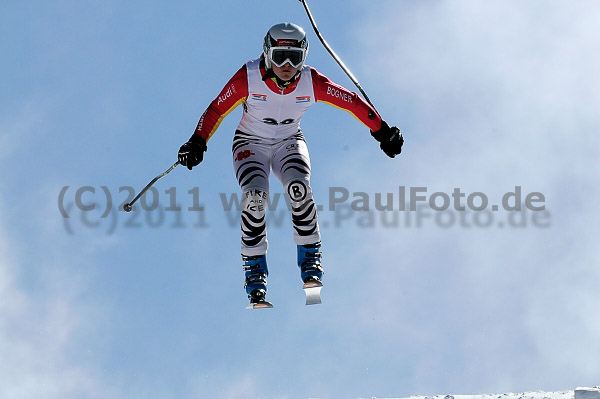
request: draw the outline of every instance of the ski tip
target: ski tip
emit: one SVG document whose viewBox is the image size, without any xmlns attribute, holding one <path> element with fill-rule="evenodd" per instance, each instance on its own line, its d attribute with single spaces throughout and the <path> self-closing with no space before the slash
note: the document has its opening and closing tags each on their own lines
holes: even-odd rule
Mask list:
<svg viewBox="0 0 600 399">
<path fill-rule="evenodd" d="M 323 284 L 319 283 L 320 285 L 306 287 L 306 283 L 304 289 L 306 296 L 306 301 L 305 305 L 311 305 L 320 304 L 322 303 L 321 299 L 320 294 Z"/>
</svg>

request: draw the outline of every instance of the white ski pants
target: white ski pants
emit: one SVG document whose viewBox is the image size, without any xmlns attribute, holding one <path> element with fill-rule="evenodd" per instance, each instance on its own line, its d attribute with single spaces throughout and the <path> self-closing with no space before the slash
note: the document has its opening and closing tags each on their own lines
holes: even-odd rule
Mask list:
<svg viewBox="0 0 600 399">
<path fill-rule="evenodd" d="M 271 170 L 282 184 L 291 204 L 295 243 L 299 245 L 313 244 L 320 241 L 320 234 L 317 218 L 317 210 L 310 185 L 310 159 L 305 140 L 301 132 L 280 141 L 274 143 L 261 138 L 238 130 L 234 137 L 232 149 L 234 169 L 242 192 L 241 235 L 241 250 L 243 256 L 259 256 L 265 254 L 268 247 L 266 223 L 265 219 L 269 192 L 269 175 Z"/>
</svg>

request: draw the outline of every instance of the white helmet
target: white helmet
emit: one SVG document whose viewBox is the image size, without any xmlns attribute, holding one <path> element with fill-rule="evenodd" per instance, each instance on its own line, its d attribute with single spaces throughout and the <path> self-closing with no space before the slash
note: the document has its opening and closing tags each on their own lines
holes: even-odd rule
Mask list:
<svg viewBox="0 0 600 399">
<path fill-rule="evenodd" d="M 273 65 L 280 67 L 284 65 L 288 62 L 296 69 L 301 69 L 305 61 L 309 46 L 305 31 L 298 25 L 291 23 L 280 23 L 271 27 L 267 33 L 264 40 L 263 50 L 266 66 L 269 70 Z"/>
</svg>

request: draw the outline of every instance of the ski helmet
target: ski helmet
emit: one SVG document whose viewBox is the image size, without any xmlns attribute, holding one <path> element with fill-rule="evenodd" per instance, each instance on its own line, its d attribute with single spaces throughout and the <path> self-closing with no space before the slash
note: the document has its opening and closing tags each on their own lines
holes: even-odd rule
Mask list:
<svg viewBox="0 0 600 399">
<path fill-rule="evenodd" d="M 305 61 L 309 46 L 305 31 L 298 25 L 291 23 L 280 23 L 271 27 L 264 38 L 263 52 L 267 69 L 270 69 L 273 64 L 279 67 L 289 62 L 295 69 L 301 69 Z"/>
</svg>

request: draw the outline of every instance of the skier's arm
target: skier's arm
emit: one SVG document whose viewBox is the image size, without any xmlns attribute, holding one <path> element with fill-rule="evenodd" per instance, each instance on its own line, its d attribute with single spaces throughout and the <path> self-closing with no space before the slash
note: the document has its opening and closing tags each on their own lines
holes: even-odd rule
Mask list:
<svg viewBox="0 0 600 399">
<path fill-rule="evenodd" d="M 313 68 L 311 68 L 313 87 L 315 95 L 315 101 L 320 102 L 324 102 L 352 113 L 356 118 L 373 131 L 378 131 L 381 127 L 381 118 L 373 108 L 356 93 L 349 90 L 333 82 L 328 78 Z"/>
<path fill-rule="evenodd" d="M 246 100 L 248 96 L 248 90 L 246 65 L 243 65 L 228 82 L 216 98 L 211 103 L 201 117 L 195 130 L 194 134 L 197 134 L 207 142 L 218 128 L 223 119 L 240 104 Z"/>
<path fill-rule="evenodd" d="M 244 64 L 228 82 L 216 98 L 211 103 L 202 116 L 194 132 L 188 141 L 181 146 L 178 153 L 178 159 L 181 164 L 191 170 L 195 166 L 202 162 L 204 153 L 207 149 L 206 143 L 218 128 L 223 119 L 242 102 L 245 101 L 248 95 L 247 76 L 246 68 Z"/>
<path fill-rule="evenodd" d="M 390 127 L 377 113 L 373 108 L 356 93 L 348 90 L 342 86 L 335 84 L 325 76 L 321 74 L 313 68 L 311 68 L 313 87 L 315 95 L 315 101 L 328 103 L 332 105 L 350 112 L 371 130 L 371 135 L 380 143 L 380 147 L 386 154 L 392 158 L 401 153 L 401 151 L 404 140 L 399 129 L 394 126 Z"/>
</svg>

